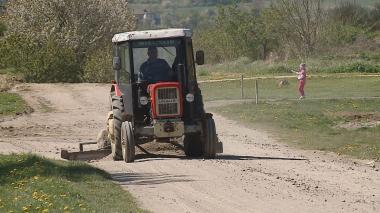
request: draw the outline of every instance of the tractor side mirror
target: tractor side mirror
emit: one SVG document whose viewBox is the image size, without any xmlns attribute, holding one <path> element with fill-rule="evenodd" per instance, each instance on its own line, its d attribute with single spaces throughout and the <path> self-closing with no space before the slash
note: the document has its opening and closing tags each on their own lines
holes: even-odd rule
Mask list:
<svg viewBox="0 0 380 213">
<path fill-rule="evenodd" d="M 121 61 L 120 57 L 116 56 L 114 57 L 113 58 L 113 69 L 116 70 L 120 70 L 121 68 Z"/>
<path fill-rule="evenodd" d="M 203 65 L 204 63 L 204 51 L 200 50 L 199 49 L 196 53 L 196 63 L 199 65 Z"/>
</svg>

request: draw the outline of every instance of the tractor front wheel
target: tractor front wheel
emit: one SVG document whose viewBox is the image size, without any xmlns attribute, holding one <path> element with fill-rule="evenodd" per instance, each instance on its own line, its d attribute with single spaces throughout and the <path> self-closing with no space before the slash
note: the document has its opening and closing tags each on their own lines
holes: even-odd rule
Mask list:
<svg viewBox="0 0 380 213">
<path fill-rule="evenodd" d="M 132 126 L 130 122 L 124 122 L 122 123 L 121 132 L 121 140 L 122 154 L 123 158 L 126 163 L 134 162 L 135 156 L 135 143 L 133 130 Z"/>
<path fill-rule="evenodd" d="M 198 157 L 202 156 L 202 139 L 200 134 L 188 134 L 184 136 L 183 145 L 184 143 L 184 149 L 186 156 L 191 157 Z"/>
<path fill-rule="evenodd" d="M 213 118 L 208 118 L 203 121 L 204 137 L 203 150 L 203 154 L 204 158 L 208 158 L 212 159 L 216 157 L 216 153 L 218 140 L 217 138 L 216 131 L 215 123 Z"/>
</svg>

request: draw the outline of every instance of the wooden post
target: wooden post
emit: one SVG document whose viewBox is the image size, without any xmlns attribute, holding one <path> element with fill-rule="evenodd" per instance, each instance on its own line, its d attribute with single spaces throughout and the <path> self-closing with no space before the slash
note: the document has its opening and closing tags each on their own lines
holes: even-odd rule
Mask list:
<svg viewBox="0 0 380 213">
<path fill-rule="evenodd" d="M 244 77 L 242 73 L 241 78 L 241 99 L 244 99 L 244 83 L 243 80 L 244 82 Z"/>
<path fill-rule="evenodd" d="M 258 104 L 258 100 L 259 98 L 258 93 L 259 95 L 258 88 L 258 81 L 259 80 L 255 79 L 255 86 L 256 100 L 256 104 Z"/>
</svg>

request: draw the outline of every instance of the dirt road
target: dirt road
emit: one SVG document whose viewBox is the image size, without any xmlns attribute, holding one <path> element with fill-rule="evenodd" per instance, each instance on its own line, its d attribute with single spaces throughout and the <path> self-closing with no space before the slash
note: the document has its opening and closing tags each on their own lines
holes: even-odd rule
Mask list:
<svg viewBox="0 0 380 213">
<path fill-rule="evenodd" d="M 115 180 L 132 193 L 143 207 L 154 212 L 380 212 L 380 173 L 377 165 L 366 164 L 370 161 L 351 160 L 331 153 L 297 150 L 278 143 L 267 133 L 243 127 L 216 114 L 217 130 L 220 138 L 224 143 L 224 154 L 214 160 L 186 159 L 181 151 L 169 146 L 169 151 L 162 150 L 162 145 L 151 145 L 150 150 L 158 155 L 151 157 L 139 155 L 135 163 L 114 162 L 109 157 L 90 163 L 111 173 Z M 95 84 L 30 84 L 17 86 L 15 90 L 25 98 L 34 110 L 34 113 L 12 119 L 3 119 L 0 123 L 0 153 L 23 152 L 37 153 L 48 157 L 59 158 L 60 148 L 77 150 L 77 142 L 94 141 L 98 132 L 104 125 L 104 121 L 107 110 L 107 98 L 108 86 Z"/>
</svg>

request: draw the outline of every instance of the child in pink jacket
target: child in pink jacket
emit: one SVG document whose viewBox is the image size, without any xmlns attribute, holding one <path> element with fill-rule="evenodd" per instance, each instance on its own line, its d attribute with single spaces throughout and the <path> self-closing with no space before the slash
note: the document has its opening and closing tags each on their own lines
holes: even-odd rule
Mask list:
<svg viewBox="0 0 380 213">
<path fill-rule="evenodd" d="M 301 63 L 298 72 L 292 70 L 292 72 L 296 73 L 297 74 L 297 78 L 299 82 L 299 86 L 298 89 L 300 94 L 300 98 L 298 99 L 304 99 L 305 97 L 304 87 L 305 87 L 307 75 L 306 74 L 306 65 L 305 63 Z"/>
</svg>

